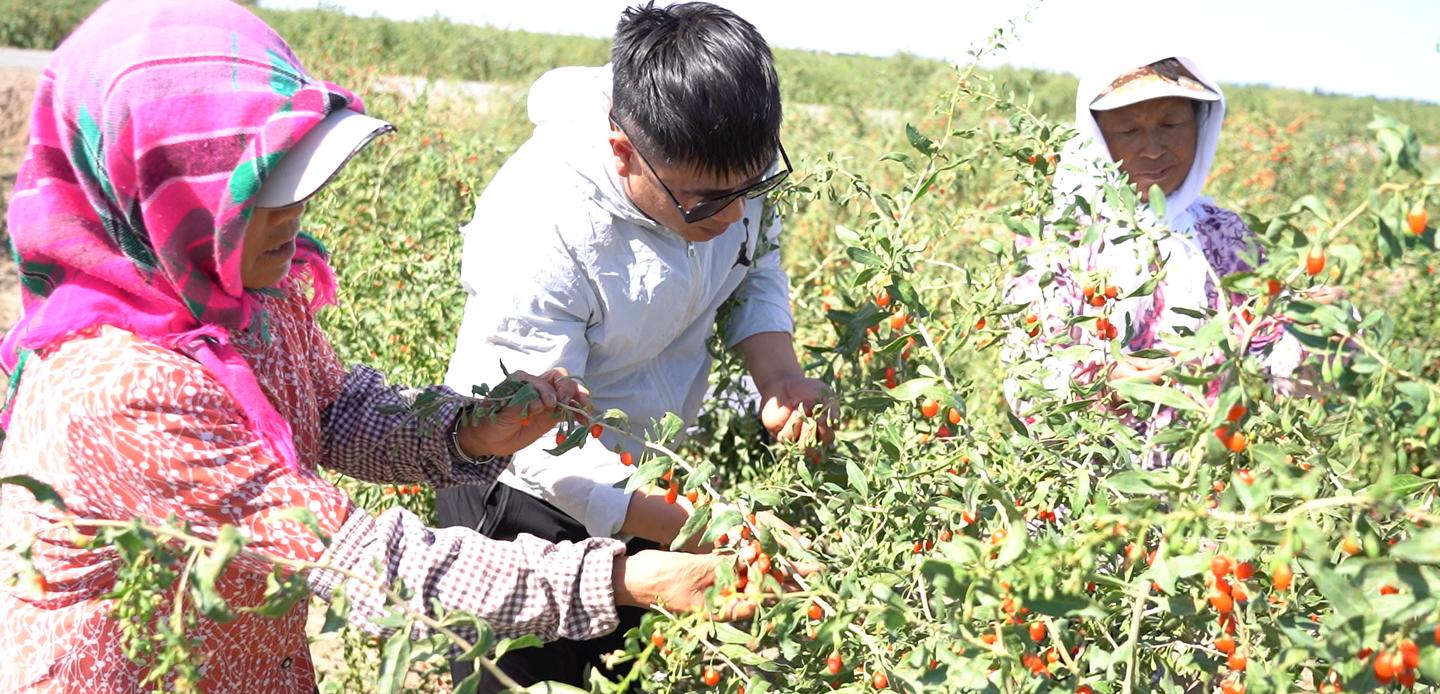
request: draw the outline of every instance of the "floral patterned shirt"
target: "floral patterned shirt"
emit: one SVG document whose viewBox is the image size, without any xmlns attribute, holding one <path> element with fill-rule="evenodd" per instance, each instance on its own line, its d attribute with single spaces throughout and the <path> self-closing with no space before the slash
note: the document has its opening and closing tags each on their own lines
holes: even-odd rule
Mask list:
<svg viewBox="0 0 1440 694">
<path fill-rule="evenodd" d="M 147 672 L 121 651 L 121 624 L 109 614 L 118 560 L 112 547 L 80 547 L 67 529 L 54 527 L 70 518 L 130 520 L 160 525 L 172 516 L 202 535 L 215 535 L 223 525 L 235 526 L 246 539 L 246 549 L 266 556 L 318 562 L 391 583 L 400 578 L 414 592 L 411 606 L 429 612 L 432 600 L 488 620 L 500 637 L 531 633 L 545 638 L 590 638 L 613 630 L 617 622 L 611 584 L 613 562 L 624 546 L 611 538 L 552 544 L 526 535 L 513 542 L 493 541 L 467 528 L 432 529 L 398 507 L 373 518 L 315 472 L 315 464 L 373 482 L 421 482 L 437 486 L 491 482 L 509 459 L 469 461 L 453 453 L 447 425 L 435 426 L 385 406 L 404 405 L 417 393 L 388 386 L 380 374 L 365 367 L 343 370 L 299 291 L 266 299 L 268 340 L 243 335 L 236 340 L 267 396 L 291 424 L 304 470 L 295 471 L 268 457 L 228 393 L 194 361 L 110 326 L 89 331 L 30 358 L 15 401 L 12 423 L 0 454 L 0 476 L 26 474 L 52 485 L 66 502 L 68 512 L 38 503 L 18 486 L 0 486 L 0 546 L 31 544 L 33 563 L 44 581 L 23 581 L 0 590 L 0 691 L 136 692 Z M 188 634 L 201 644 L 204 692 L 312 692 L 315 682 L 305 629 L 307 602 L 274 619 L 242 613 L 223 625 L 197 614 L 198 627 Z M 384 596 L 333 571 L 316 570 L 306 576 L 313 591 L 326 600 L 343 584 L 353 623 L 372 634 L 386 631 L 372 621 L 383 614 Z M 231 607 L 259 604 L 265 592 L 268 561 L 234 560 L 216 584 Z M 331 540 L 328 546 L 286 511 L 307 508 Z M 0 552 L 0 577 L 21 569 L 18 555 Z M 451 423 L 459 413 L 450 406 L 436 420 Z"/>
<path fill-rule="evenodd" d="M 1171 234 L 1154 243 L 1142 238 L 1115 243 L 1107 240 L 1090 244 L 1036 243 L 1022 237 L 1018 246 L 1029 256 L 1029 271 L 1011 280 L 1006 291 L 1006 302 L 1025 305 L 1009 333 L 1001 358 L 1012 365 L 1026 361 L 1042 364 L 1049 373 L 1038 379 L 1028 371 L 1011 369 L 1003 387 L 1008 403 L 1023 416 L 1028 408 L 1022 384 L 1035 379 L 1047 390 L 1066 395 L 1072 382 L 1086 384 L 1107 376 L 1110 340 L 1097 334 L 1096 321 L 1074 319 L 1104 317 L 1114 325 L 1123 350 L 1128 353 L 1152 349 L 1170 349 L 1165 336 L 1199 328 L 1208 320 L 1189 313 L 1222 310 L 1220 279 L 1230 274 L 1249 270 L 1265 259 L 1254 233 L 1232 212 L 1204 201 L 1194 203 L 1195 222 L 1189 234 Z M 1280 392 L 1303 359 L 1304 351 L 1278 318 L 1263 318 L 1251 342 L 1251 353 L 1257 355 Z M 1086 284 L 1117 287 L 1117 299 L 1097 308 L 1083 295 Z M 1131 422 L 1141 430 L 1153 430 L 1169 422 L 1173 414 L 1164 407 L 1151 422 Z M 1152 294 L 1125 298 L 1147 281 L 1159 276 Z M 1248 318 L 1244 311 L 1231 311 L 1230 329 L 1240 330 Z M 1246 297 L 1231 293 L 1225 298 L 1231 308 L 1240 305 Z M 1217 396 L 1218 382 L 1207 395 Z"/>
</svg>

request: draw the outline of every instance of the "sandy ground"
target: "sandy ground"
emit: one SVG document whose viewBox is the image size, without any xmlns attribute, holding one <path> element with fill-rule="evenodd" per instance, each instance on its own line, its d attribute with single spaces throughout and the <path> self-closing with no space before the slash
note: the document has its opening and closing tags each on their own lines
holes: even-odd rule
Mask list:
<svg viewBox="0 0 1440 694">
<path fill-rule="evenodd" d="M 0 241 L 5 251 L 0 262 L 0 329 L 8 329 L 19 316 L 19 293 L 15 266 L 10 258 L 8 235 L 4 215 L 23 153 L 27 129 L 27 120 L 38 73 L 33 69 L 10 67 L 0 64 Z"/>
</svg>

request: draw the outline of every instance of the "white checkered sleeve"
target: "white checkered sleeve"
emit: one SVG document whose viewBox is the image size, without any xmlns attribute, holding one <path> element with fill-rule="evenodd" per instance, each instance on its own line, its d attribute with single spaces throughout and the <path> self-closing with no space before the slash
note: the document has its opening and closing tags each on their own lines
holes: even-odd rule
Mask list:
<svg viewBox="0 0 1440 694">
<path fill-rule="evenodd" d="M 395 508 L 373 518 L 361 508 L 354 511 L 334 538 L 321 562 L 392 585 L 398 578 L 411 592 L 410 607 L 434 615 L 433 600 L 446 610 L 467 612 L 488 622 L 499 638 L 533 634 L 548 642 L 563 637 L 582 641 L 611 632 L 618 624 L 612 585 L 614 560 L 626 551 L 623 542 L 609 538 L 590 538 L 578 543 L 550 543 L 526 534 L 511 542 L 493 540 L 465 527 L 429 528 L 407 510 Z M 328 601 L 341 584 L 351 607 L 349 621 L 372 635 L 390 631 L 373 623 L 385 614 L 385 594 L 333 571 L 315 570 L 308 579 L 314 594 Z M 418 625 L 411 636 L 423 639 L 430 631 Z"/>
<path fill-rule="evenodd" d="M 451 433 L 463 406 L 460 400 L 444 402 L 423 417 L 411 408 L 423 391 L 453 396 L 455 392 L 441 385 L 425 391 L 389 385 L 383 374 L 369 367 L 357 365 L 347 374 L 339 396 L 322 414 L 323 439 L 321 465 L 352 477 L 378 483 L 423 482 L 434 488 L 464 484 L 489 485 L 511 461 L 507 456 L 471 460 L 455 449 Z"/>
</svg>

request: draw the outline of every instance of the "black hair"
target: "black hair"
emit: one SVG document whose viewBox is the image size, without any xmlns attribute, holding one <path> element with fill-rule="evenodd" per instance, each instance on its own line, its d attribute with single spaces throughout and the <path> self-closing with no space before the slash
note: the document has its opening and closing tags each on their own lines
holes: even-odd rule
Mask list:
<svg viewBox="0 0 1440 694">
<path fill-rule="evenodd" d="M 612 111 L 630 137 L 647 157 L 717 175 L 750 175 L 771 164 L 777 154 L 782 113 L 778 81 L 770 48 L 753 25 L 726 9 L 704 2 L 684 2 L 657 9 L 652 2 L 625 9 L 617 27 L 612 49 L 613 88 Z"/>
</svg>

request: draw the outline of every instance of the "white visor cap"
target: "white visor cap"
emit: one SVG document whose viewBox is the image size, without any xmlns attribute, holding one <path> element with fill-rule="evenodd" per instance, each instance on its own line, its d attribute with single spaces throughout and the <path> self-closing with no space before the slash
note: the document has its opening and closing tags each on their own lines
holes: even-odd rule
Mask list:
<svg viewBox="0 0 1440 694">
<path fill-rule="evenodd" d="M 282 208 L 304 201 L 324 187 L 346 164 L 351 158 L 377 136 L 394 131 L 395 127 L 388 122 L 347 109 L 342 109 L 330 114 L 302 138 L 294 147 L 284 154 L 266 177 L 256 198 L 255 205 L 264 208 Z"/>
</svg>

